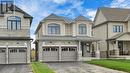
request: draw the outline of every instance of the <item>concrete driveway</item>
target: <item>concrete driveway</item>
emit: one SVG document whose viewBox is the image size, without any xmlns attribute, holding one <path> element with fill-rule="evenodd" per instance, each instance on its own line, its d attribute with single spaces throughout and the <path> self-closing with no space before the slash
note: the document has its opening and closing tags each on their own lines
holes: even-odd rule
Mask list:
<svg viewBox="0 0 130 73">
<path fill-rule="evenodd" d="M 22 65 L 0 65 L 0 73 L 32 73 L 31 70 L 32 69 L 28 66 L 30 65 L 26 65 L 20 64 Z"/>
<path fill-rule="evenodd" d="M 81 63 L 74 62 L 76 63 L 46 63 L 47 65 L 56 71 L 56 73 L 126 73 L 124 72 L 119 71 L 106 68 L 97 66 L 84 63 L 79 62 Z"/>
</svg>

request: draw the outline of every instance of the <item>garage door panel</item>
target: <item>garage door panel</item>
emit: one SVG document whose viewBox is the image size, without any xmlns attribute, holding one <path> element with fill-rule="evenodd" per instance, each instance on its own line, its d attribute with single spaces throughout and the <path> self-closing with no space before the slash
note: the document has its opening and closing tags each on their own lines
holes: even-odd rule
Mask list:
<svg viewBox="0 0 130 73">
<path fill-rule="evenodd" d="M 6 54 L 6 49 L 4 48 L 0 48 L 0 64 L 5 64 L 6 62 L 6 55 L 5 52 Z"/>
<path fill-rule="evenodd" d="M 12 63 L 26 63 L 27 61 L 26 60 L 26 55 L 27 57 L 26 52 L 27 49 L 23 48 L 9 48 L 9 61 L 10 65 Z"/>
<path fill-rule="evenodd" d="M 76 52 L 77 48 L 75 47 L 62 47 L 61 60 L 64 61 L 76 61 Z"/>
<path fill-rule="evenodd" d="M 58 47 L 43 47 L 43 61 L 58 61 L 59 57 L 58 59 Z"/>
</svg>

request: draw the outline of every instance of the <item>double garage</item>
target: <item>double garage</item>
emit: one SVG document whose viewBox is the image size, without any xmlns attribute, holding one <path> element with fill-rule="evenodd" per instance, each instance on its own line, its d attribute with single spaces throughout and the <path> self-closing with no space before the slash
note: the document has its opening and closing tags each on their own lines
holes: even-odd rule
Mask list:
<svg viewBox="0 0 130 73">
<path fill-rule="evenodd" d="M 76 61 L 77 59 L 77 47 L 75 46 L 60 46 L 62 47 L 56 46 L 52 46 L 54 47 L 43 47 L 43 51 L 42 55 L 43 57 L 43 61 Z"/>
<path fill-rule="evenodd" d="M 4 48 L 0 48 L 0 64 L 8 64 L 21 63 L 27 63 L 27 48 L 26 47 L 22 48 L 24 47 L 21 48 L 17 47 L 13 47 L 7 48 L 9 49 L 2 47 Z"/>
</svg>

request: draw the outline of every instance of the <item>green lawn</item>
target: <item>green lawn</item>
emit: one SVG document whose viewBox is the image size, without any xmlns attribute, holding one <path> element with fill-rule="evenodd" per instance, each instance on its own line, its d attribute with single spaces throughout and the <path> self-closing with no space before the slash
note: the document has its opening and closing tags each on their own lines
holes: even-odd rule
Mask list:
<svg viewBox="0 0 130 73">
<path fill-rule="evenodd" d="M 87 61 L 87 63 L 92 64 L 98 65 L 101 66 L 108 68 L 109 68 L 122 71 L 129 72 L 130 73 L 130 60 L 118 59 L 100 59 L 102 60 L 97 60 Z"/>
<path fill-rule="evenodd" d="M 36 62 L 32 62 L 32 68 L 34 73 L 56 73 L 46 65 L 44 63 Z"/>
</svg>

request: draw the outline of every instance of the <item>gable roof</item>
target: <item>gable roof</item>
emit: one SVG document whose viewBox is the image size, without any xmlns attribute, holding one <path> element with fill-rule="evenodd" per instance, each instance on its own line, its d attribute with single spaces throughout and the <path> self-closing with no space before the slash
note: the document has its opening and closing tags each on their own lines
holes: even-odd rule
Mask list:
<svg viewBox="0 0 130 73">
<path fill-rule="evenodd" d="M 21 9 L 15 5 L 12 5 L 9 7 L 10 11 L 17 11 L 23 13 L 25 15 L 23 17 L 25 18 L 29 18 L 31 22 L 30 21 L 30 25 L 31 25 L 33 17 Z M 2 11 L 1 7 L 2 8 L 0 4 L 0 18 L 1 17 L 5 16 L 4 15 L 4 13 L 1 13 Z M 7 5 L 3 5 L 4 9 L 6 6 Z"/>
<path fill-rule="evenodd" d="M 111 8 L 103 7 L 98 9 L 101 10 L 102 13 L 107 20 L 108 21 L 126 21 L 126 20 L 130 14 L 130 9 L 116 8 Z"/>
<path fill-rule="evenodd" d="M 20 12 L 24 14 L 24 17 L 32 18 L 32 16 L 27 13 L 15 5 L 12 5 L 8 8 L 12 11 L 16 11 Z M 0 4 L 0 13 L 1 14 L 2 14 L 4 13 L 1 13 L 2 11 L 2 9 L 1 9 L 3 7 L 6 8 L 6 5 L 2 5 L 2 7 L 1 6 Z"/>
<path fill-rule="evenodd" d="M 75 21 L 90 21 L 91 23 L 91 20 L 81 15 L 79 16 L 76 18 L 75 17 Z"/>
<path fill-rule="evenodd" d="M 58 15 L 51 13 L 53 14 L 51 14 L 42 20 L 42 21 L 47 20 L 63 20 L 63 18 L 59 16 L 56 16 Z"/>
<path fill-rule="evenodd" d="M 51 13 L 53 14 L 51 14 L 42 20 L 41 22 L 44 22 L 46 20 L 59 20 L 71 23 L 72 21 L 73 23 L 73 20 L 69 18 L 61 16 L 58 16 L 58 15 Z"/>
</svg>

